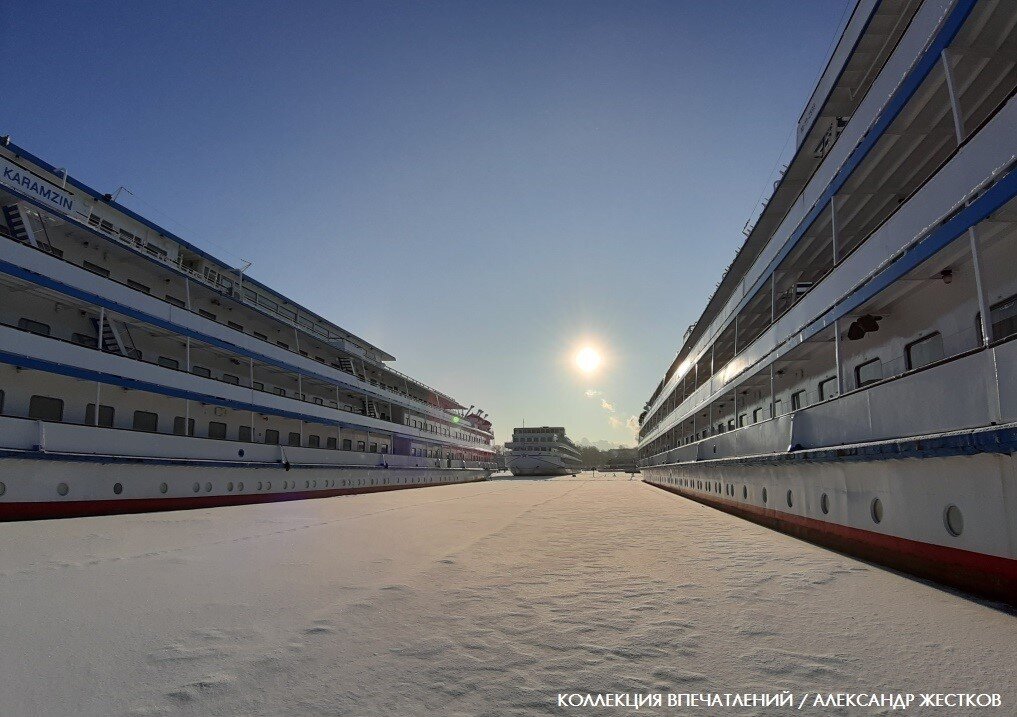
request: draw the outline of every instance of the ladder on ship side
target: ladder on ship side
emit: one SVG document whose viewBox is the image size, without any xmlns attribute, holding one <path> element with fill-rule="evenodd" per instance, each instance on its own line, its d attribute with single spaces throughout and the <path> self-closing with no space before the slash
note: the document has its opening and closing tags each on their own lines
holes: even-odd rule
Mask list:
<svg viewBox="0 0 1017 717">
<path fill-rule="evenodd" d="M 345 357 L 339 357 L 339 365 L 341 370 L 355 376 L 355 370 L 354 365 L 352 359 Z"/>
<path fill-rule="evenodd" d="M 365 414 L 370 417 L 378 418 L 378 409 L 377 404 L 374 400 L 370 399 L 365 399 Z"/>
<path fill-rule="evenodd" d="M 13 237 L 18 241 L 27 245 L 47 251 L 53 250 L 46 236 L 45 227 L 40 220 L 34 221 L 30 213 L 18 202 L 3 206 L 3 215 Z"/>
<path fill-rule="evenodd" d="M 116 354 L 131 358 L 140 358 L 140 351 L 136 348 L 127 326 L 121 323 L 111 319 L 107 316 L 104 321 L 100 344 L 104 352 Z M 96 318 L 92 318 L 91 323 L 98 333 L 100 321 Z"/>
</svg>

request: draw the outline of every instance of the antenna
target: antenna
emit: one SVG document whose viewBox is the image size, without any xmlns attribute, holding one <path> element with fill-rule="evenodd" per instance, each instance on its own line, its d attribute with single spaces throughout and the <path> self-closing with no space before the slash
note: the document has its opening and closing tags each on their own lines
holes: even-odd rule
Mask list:
<svg viewBox="0 0 1017 717">
<path fill-rule="evenodd" d="M 122 191 L 125 191 L 132 196 L 135 196 L 133 192 L 125 187 L 126 186 L 121 185 L 113 194 L 110 200 L 112 202 L 116 202 L 119 195 Z"/>
</svg>

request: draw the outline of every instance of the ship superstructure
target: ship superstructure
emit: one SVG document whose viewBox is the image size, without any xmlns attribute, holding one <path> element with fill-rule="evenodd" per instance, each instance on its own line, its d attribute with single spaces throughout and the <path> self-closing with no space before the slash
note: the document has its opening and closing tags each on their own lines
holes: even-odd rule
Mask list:
<svg viewBox="0 0 1017 717">
<path fill-rule="evenodd" d="M 797 125 L 797 149 L 730 266 L 646 405 L 638 431 L 643 475 L 650 483 L 780 530 L 994 597 L 1012 600 L 1017 592 L 1017 376 L 1017 99 L 1017 4 L 987 0 L 859 0 Z"/>
<path fill-rule="evenodd" d="M 504 444 L 507 450 L 506 459 L 506 467 L 516 476 L 541 476 L 574 475 L 581 471 L 582 461 L 577 447 L 566 435 L 564 427 L 559 426 L 555 427 L 545 426 L 541 427 L 522 427 L 514 429 L 511 442 Z"/>
<path fill-rule="evenodd" d="M 0 492 L 0 520 L 280 500 L 478 480 L 493 470 L 492 427 L 486 415 L 390 367 L 394 357 L 118 203 L 4 138 L 0 142 Z"/>
</svg>

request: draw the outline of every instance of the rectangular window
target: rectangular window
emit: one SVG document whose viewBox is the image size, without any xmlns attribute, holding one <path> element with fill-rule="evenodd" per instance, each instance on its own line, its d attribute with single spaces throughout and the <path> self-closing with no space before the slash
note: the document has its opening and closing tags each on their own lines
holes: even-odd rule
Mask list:
<svg viewBox="0 0 1017 717">
<path fill-rule="evenodd" d="M 63 413 L 64 401 L 60 399 L 39 395 L 34 395 L 30 397 L 29 412 L 29 418 L 37 420 L 59 422 L 63 420 Z"/>
<path fill-rule="evenodd" d="M 208 438 L 221 440 L 225 440 L 227 436 L 227 425 L 222 422 L 209 422 L 208 429 Z"/>
<path fill-rule="evenodd" d="M 19 329 L 43 336 L 50 336 L 51 330 L 50 326 L 46 324 L 26 318 L 20 318 L 17 325 Z"/>
<path fill-rule="evenodd" d="M 378 445 L 376 442 L 372 442 L 371 444 L 370 442 L 370 448 L 369 452 L 373 453 L 377 453 L 378 451 Z"/>
<path fill-rule="evenodd" d="M 307 438 L 307 447 L 312 448 L 320 448 L 320 437 L 317 435 L 309 435 Z"/>
<path fill-rule="evenodd" d="M 239 385 L 239 377 L 235 375 L 227 374 L 224 373 L 222 377 L 222 381 L 231 384 L 235 385 Z"/>
<path fill-rule="evenodd" d="M 235 330 L 243 332 L 244 326 L 232 321 L 227 321 L 227 326 Z"/>
<path fill-rule="evenodd" d="M 857 387 L 862 387 L 882 380 L 883 376 L 882 367 L 880 359 L 878 357 L 860 364 L 855 367 L 855 377 Z"/>
<path fill-rule="evenodd" d="M 158 414 L 140 410 L 133 413 L 133 422 L 132 426 L 135 431 L 157 432 L 158 428 Z"/>
<path fill-rule="evenodd" d="M 113 427 L 114 419 L 114 407 L 99 404 L 98 426 Z M 85 425 L 95 425 L 95 403 L 90 403 L 86 405 Z"/>
<path fill-rule="evenodd" d="M 831 376 L 821 381 L 818 385 L 818 392 L 820 401 L 826 400 L 838 396 L 838 384 L 836 376 Z"/>
<path fill-rule="evenodd" d="M 176 435 L 194 436 L 195 426 L 195 419 L 191 418 L 186 419 L 186 425 L 185 422 L 185 418 L 181 416 L 174 417 L 173 433 Z M 186 426 L 186 433 L 185 430 L 185 424 Z"/>
<path fill-rule="evenodd" d="M 165 296 L 165 300 L 169 303 L 179 308 L 186 308 L 186 303 L 182 300 L 178 298 L 168 294 Z"/>
<path fill-rule="evenodd" d="M 74 333 L 72 336 L 72 342 L 79 345 L 91 348 L 98 348 L 98 341 L 96 337 L 79 333 Z"/>
<path fill-rule="evenodd" d="M 199 315 L 214 321 L 217 319 L 217 316 L 213 313 L 203 309 L 198 310 Z"/>
<path fill-rule="evenodd" d="M 738 427 L 744 427 L 747 421 L 748 415 L 747 413 L 741 413 L 738 418 Z"/>
<path fill-rule="evenodd" d="M 324 402 L 322 398 L 318 397 L 313 397 L 313 403 L 317 405 L 323 406 Z"/>
<path fill-rule="evenodd" d="M 243 294 L 244 298 L 252 302 L 257 302 L 257 294 L 252 290 L 247 288 L 243 288 Z"/>
<path fill-rule="evenodd" d="M 771 410 L 771 416 L 774 417 L 778 416 L 782 414 L 782 399 L 776 399 L 773 403 Z"/>
<path fill-rule="evenodd" d="M 762 407 L 754 409 L 753 414 L 753 423 L 757 423 L 763 420 L 763 413 L 764 409 Z"/>
<path fill-rule="evenodd" d="M 380 452 L 383 454 L 387 454 L 389 448 L 387 444 L 381 444 L 380 447 Z"/>
<path fill-rule="evenodd" d="M 238 440 L 244 442 L 252 442 L 252 430 L 251 426 L 244 425 L 239 427 L 238 432 Z"/>
<path fill-rule="evenodd" d="M 266 429 L 265 434 L 265 443 L 275 445 L 279 444 L 279 431 L 271 429 Z"/>
<path fill-rule="evenodd" d="M 179 362 L 178 360 L 163 356 L 159 356 L 157 360 L 158 365 L 169 368 L 174 369 L 179 369 Z"/>
<path fill-rule="evenodd" d="M 357 451 L 361 452 L 365 452 L 366 448 L 366 444 L 365 441 L 357 441 Z"/>
<path fill-rule="evenodd" d="M 192 366 L 191 372 L 195 375 L 206 377 L 211 377 L 211 373 L 210 369 L 200 366 Z"/>
<path fill-rule="evenodd" d="M 286 392 L 285 389 L 281 388 L 275 388 L 274 391 L 277 395 L 284 396 L 286 396 Z"/>
<path fill-rule="evenodd" d="M 793 393 L 791 398 L 792 404 L 792 410 L 797 410 L 801 409 L 807 405 L 807 392 L 804 390 L 800 390 Z"/>
<path fill-rule="evenodd" d="M 110 271 L 104 267 L 95 264 L 88 261 L 83 261 L 83 268 L 95 274 L 108 278 L 110 275 Z"/>
<path fill-rule="evenodd" d="M 1009 337 L 1017 333 L 1017 294 L 995 304 L 990 307 L 990 318 L 993 341 L 998 341 Z M 976 323 L 979 336 L 979 343 L 982 343 L 983 338 L 981 334 L 980 313 L 976 317 Z"/>
<path fill-rule="evenodd" d="M 263 382 L 254 381 L 253 384 L 253 388 L 260 391 L 264 391 L 264 386 Z"/>
<path fill-rule="evenodd" d="M 938 331 L 908 344 L 905 349 L 908 370 L 913 370 L 941 360 L 944 356 L 944 348 L 942 336 Z"/>
<path fill-rule="evenodd" d="M 288 445 L 291 446 L 297 447 L 301 446 L 301 437 L 299 432 L 290 432 L 288 436 Z"/>
<path fill-rule="evenodd" d="M 127 279 L 127 285 L 131 288 L 140 291 L 147 294 L 151 294 L 151 289 L 147 286 L 131 279 Z"/>
<path fill-rule="evenodd" d="M 352 451 L 352 441 L 349 439 L 342 439 L 342 450 L 347 451 Z"/>
<path fill-rule="evenodd" d="M 309 357 L 309 353 L 306 351 L 301 349 L 300 351 L 299 349 L 299 354 L 306 357 Z"/>
<path fill-rule="evenodd" d="M 276 341 L 277 347 L 278 346 L 287 350 L 289 350 L 289 346 L 287 343 L 280 341 Z"/>
<path fill-rule="evenodd" d="M 268 341 L 268 336 L 263 334 L 256 331 L 255 331 L 251 334 L 256 338 L 264 341 Z"/>
<path fill-rule="evenodd" d="M 326 438 L 326 448 L 334 450 L 337 446 L 337 441 L 335 436 Z"/>
</svg>

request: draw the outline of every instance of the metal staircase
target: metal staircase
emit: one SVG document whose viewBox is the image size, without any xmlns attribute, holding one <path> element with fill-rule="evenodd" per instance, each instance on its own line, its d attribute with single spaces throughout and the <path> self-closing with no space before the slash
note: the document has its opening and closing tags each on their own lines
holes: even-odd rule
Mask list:
<svg viewBox="0 0 1017 717">
<path fill-rule="evenodd" d="M 53 250 L 45 236 L 45 227 L 37 220 L 38 227 L 34 226 L 31 215 L 23 209 L 20 203 L 14 203 L 3 207 L 4 218 L 11 232 L 15 239 L 30 246 L 48 251 Z"/>
<path fill-rule="evenodd" d="M 365 403 L 366 407 L 366 411 L 365 412 L 368 417 L 378 418 L 378 408 L 376 402 L 370 399 L 366 399 Z"/>
<path fill-rule="evenodd" d="M 116 354 L 131 358 L 141 358 L 141 352 L 136 348 L 127 326 L 106 317 L 103 323 L 103 328 L 100 340 L 101 347 L 104 352 Z M 99 320 L 95 318 L 90 320 L 97 333 L 99 328 Z"/>
<path fill-rule="evenodd" d="M 355 368 L 352 359 L 345 357 L 339 357 L 339 365 L 342 371 L 355 375 Z"/>
</svg>

